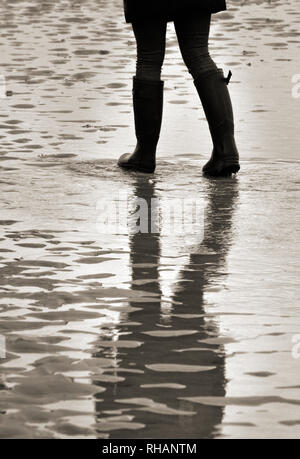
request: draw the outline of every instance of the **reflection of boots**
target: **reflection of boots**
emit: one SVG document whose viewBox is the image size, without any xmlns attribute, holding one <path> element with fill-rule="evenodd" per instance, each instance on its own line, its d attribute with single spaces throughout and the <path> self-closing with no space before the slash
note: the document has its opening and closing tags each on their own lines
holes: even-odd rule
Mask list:
<svg viewBox="0 0 300 459">
<path fill-rule="evenodd" d="M 140 80 L 134 77 L 133 84 L 133 100 L 137 145 L 133 154 L 125 154 L 120 157 L 118 165 L 124 168 L 149 173 L 153 173 L 156 166 L 156 149 L 159 138 L 162 120 L 163 98 L 163 93 L 164 81 Z"/>
<path fill-rule="evenodd" d="M 212 137 L 214 147 L 211 158 L 208 163 L 204 166 L 203 170 L 204 174 L 211 176 L 228 176 L 239 171 L 240 167 L 239 162 L 239 156 L 234 137 L 234 123 L 232 106 L 230 97 L 227 86 L 231 75 L 226 80 L 221 69 L 209 71 L 205 73 L 195 80 L 195 85 L 200 97 L 207 119 Z"/>
</svg>

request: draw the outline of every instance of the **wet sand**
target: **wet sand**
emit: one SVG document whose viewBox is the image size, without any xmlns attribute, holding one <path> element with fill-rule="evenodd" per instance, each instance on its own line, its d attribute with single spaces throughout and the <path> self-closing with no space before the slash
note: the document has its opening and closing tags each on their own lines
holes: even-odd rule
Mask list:
<svg viewBox="0 0 300 459">
<path fill-rule="evenodd" d="M 14 2 L 0 5 L 1 34 L 0 69 L 11 95 L 1 100 L 0 131 L 1 204 L 0 229 L 0 334 L 6 338 L 7 354 L 0 362 L 0 438 L 300 438 L 299 305 L 299 203 L 300 187 L 299 141 L 300 99 L 293 99 L 291 77 L 300 72 L 298 67 L 300 14 L 296 0 L 282 1 L 229 2 L 230 10 L 215 17 L 212 29 L 211 50 L 219 65 L 235 72 L 231 90 L 236 111 L 237 135 L 242 155 L 242 174 L 230 180 L 207 180 L 201 176 L 201 167 L 210 149 L 208 130 L 191 81 L 179 57 L 172 24 L 169 28 L 167 57 L 163 75 L 166 82 L 165 116 L 157 172 L 152 176 L 122 173 L 115 164 L 120 151 L 128 151 L 134 143 L 130 95 L 130 83 L 134 67 L 134 45 L 129 26 L 124 25 L 119 1 Z M 108 235 L 99 233 L 99 200 L 117 198 L 119 190 L 145 199 L 195 196 L 206 204 L 204 239 L 196 235 L 186 238 L 164 234 Z"/>
</svg>

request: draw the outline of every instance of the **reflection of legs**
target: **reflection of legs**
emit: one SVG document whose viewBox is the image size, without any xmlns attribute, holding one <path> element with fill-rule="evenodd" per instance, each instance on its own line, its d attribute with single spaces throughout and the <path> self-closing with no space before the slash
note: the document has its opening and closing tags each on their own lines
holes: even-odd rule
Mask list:
<svg viewBox="0 0 300 459">
<path fill-rule="evenodd" d="M 133 28 L 137 44 L 137 60 L 136 75 L 133 81 L 133 100 L 137 145 L 133 154 L 123 154 L 119 160 L 119 165 L 124 168 L 129 169 L 152 173 L 155 169 L 156 163 L 156 149 L 160 134 L 162 118 L 163 100 L 163 83 L 160 79 L 161 71 L 165 54 L 166 30 L 166 22 L 156 22 L 134 23 Z"/>
<path fill-rule="evenodd" d="M 212 156 L 209 162 L 203 168 L 204 173 L 214 176 L 223 175 L 229 175 L 239 170 L 239 157 L 234 137 L 234 121 L 231 101 L 226 82 L 222 71 L 217 68 L 208 51 L 208 43 L 211 15 L 203 13 L 201 16 L 191 17 L 176 20 L 175 25 L 180 47 L 184 61 L 193 77 L 195 85 L 200 97 L 207 119 L 212 137 L 214 147 Z"/>
</svg>

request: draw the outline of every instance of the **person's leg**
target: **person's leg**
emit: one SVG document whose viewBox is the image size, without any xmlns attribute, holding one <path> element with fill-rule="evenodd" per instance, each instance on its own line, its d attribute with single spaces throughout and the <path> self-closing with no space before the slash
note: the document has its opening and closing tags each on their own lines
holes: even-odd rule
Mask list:
<svg viewBox="0 0 300 459">
<path fill-rule="evenodd" d="M 195 85 L 201 100 L 209 126 L 212 137 L 214 148 L 210 161 L 203 168 L 204 173 L 212 176 L 229 175 L 236 172 L 240 169 L 239 162 L 239 156 L 235 142 L 234 135 L 234 119 L 231 101 L 227 86 L 229 81 L 225 79 L 223 73 L 216 65 L 209 54 L 208 45 L 211 17 L 207 12 L 194 16 L 181 18 L 175 21 L 175 26 L 182 55 L 185 63 L 194 80 Z"/>
<path fill-rule="evenodd" d="M 137 61 L 136 74 L 133 80 L 133 103 L 137 144 L 133 154 L 125 154 L 120 157 L 118 165 L 126 169 L 136 170 L 150 173 L 154 172 L 156 165 L 156 149 L 160 134 L 162 118 L 163 104 L 163 89 L 164 83 L 160 80 L 161 72 L 165 54 L 166 30 L 166 21 L 147 21 L 134 23 L 133 28 L 137 45 Z"/>
<path fill-rule="evenodd" d="M 166 42 L 166 27 L 167 25 L 165 21 L 153 20 L 155 21 L 150 21 L 136 22 L 132 24 L 133 30 L 135 36 L 137 49 L 136 78 L 142 80 L 146 80 L 159 81 L 160 79 L 162 66 L 164 61 Z"/>
<path fill-rule="evenodd" d="M 208 71 L 217 70 L 217 67 L 210 55 L 208 47 L 211 19 L 211 14 L 204 12 L 193 16 L 185 16 L 174 21 L 178 41 L 183 59 L 189 71 L 195 80 L 202 74 Z"/>
</svg>

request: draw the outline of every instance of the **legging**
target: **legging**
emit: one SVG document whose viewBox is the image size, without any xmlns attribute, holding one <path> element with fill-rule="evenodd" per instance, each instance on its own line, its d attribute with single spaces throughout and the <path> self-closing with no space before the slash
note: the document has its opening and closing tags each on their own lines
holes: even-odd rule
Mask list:
<svg viewBox="0 0 300 459">
<path fill-rule="evenodd" d="M 174 22 L 179 45 L 184 62 L 194 79 L 207 71 L 216 70 L 216 66 L 209 53 L 208 46 L 211 18 L 211 14 L 207 13 L 203 13 L 195 16 L 190 16 L 176 19 Z M 164 61 L 166 44 L 166 36 L 167 22 L 160 20 L 138 22 L 132 23 L 137 45 L 137 55 L 136 78 L 144 80 L 160 80 L 162 67 Z"/>
</svg>

